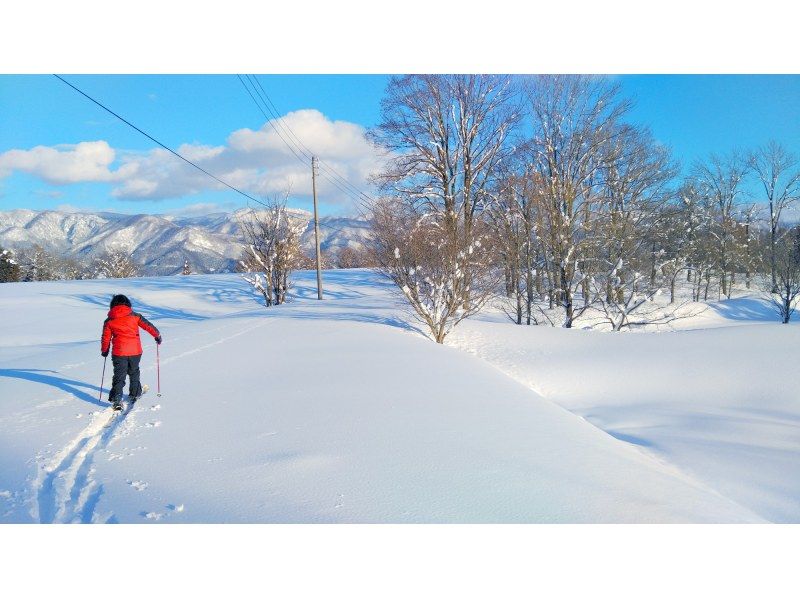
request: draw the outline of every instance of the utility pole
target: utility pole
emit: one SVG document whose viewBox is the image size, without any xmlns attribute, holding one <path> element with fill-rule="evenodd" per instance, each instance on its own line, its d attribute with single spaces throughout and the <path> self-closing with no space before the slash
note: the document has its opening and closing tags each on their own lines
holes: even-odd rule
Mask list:
<svg viewBox="0 0 800 598">
<path fill-rule="evenodd" d="M 322 300 L 323 296 L 321 270 L 321 256 L 319 236 L 319 223 L 317 206 L 316 183 L 316 157 L 312 155 L 312 188 L 313 198 L 314 220 L 314 228 L 316 252 L 317 285 L 318 295 L 318 300 Z"/>
</svg>

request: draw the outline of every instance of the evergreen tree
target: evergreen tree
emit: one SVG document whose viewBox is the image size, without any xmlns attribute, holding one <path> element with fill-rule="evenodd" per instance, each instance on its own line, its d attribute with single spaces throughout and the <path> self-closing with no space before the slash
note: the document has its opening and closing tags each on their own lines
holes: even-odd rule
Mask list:
<svg viewBox="0 0 800 598">
<path fill-rule="evenodd" d="M 0 247 L 0 283 L 9 282 L 16 282 L 20 280 L 20 269 L 18 264 L 17 264 L 11 251 Z"/>
</svg>

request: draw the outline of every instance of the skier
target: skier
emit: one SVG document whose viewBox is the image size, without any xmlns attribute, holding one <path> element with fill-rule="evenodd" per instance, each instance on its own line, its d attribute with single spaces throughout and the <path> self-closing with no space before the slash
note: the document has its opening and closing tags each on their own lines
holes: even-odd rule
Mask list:
<svg viewBox="0 0 800 598">
<path fill-rule="evenodd" d="M 159 330 L 141 315 L 132 310 L 130 300 L 124 295 L 114 295 L 110 303 L 110 310 L 107 318 L 104 322 L 101 340 L 101 354 L 104 358 L 108 356 L 110 345 L 113 341 L 112 361 L 114 373 L 109 398 L 116 410 L 121 409 L 122 393 L 126 377 L 130 376 L 129 393 L 132 404 L 143 394 L 140 378 L 139 363 L 143 352 L 138 330 L 139 326 L 154 337 L 157 344 L 161 344 L 162 340 Z"/>
</svg>

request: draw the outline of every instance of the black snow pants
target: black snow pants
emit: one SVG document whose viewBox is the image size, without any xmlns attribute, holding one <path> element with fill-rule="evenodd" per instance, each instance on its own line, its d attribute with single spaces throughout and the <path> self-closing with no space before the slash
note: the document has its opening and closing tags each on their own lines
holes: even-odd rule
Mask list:
<svg viewBox="0 0 800 598">
<path fill-rule="evenodd" d="M 142 392 L 140 380 L 140 371 L 139 366 L 141 358 L 141 354 L 132 356 L 112 356 L 113 370 L 114 370 L 111 390 L 109 396 L 109 400 L 122 399 L 126 376 L 130 376 L 129 392 L 129 396 L 134 397 L 138 397 Z"/>
</svg>

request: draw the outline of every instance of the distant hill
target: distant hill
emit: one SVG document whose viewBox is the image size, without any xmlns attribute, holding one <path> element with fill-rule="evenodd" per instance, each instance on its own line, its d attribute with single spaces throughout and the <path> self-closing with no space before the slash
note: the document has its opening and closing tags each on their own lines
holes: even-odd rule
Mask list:
<svg viewBox="0 0 800 598">
<path fill-rule="evenodd" d="M 129 252 L 136 261 L 143 265 L 143 273 L 147 275 L 170 275 L 182 271 L 184 260 L 188 259 L 193 272 L 203 273 L 232 271 L 242 251 L 243 244 L 239 221 L 255 211 L 248 209 L 190 217 L 145 214 L 131 215 L 106 212 L 70 212 L 17 209 L 0 213 L 0 245 L 16 251 L 37 244 L 58 256 L 89 260 L 111 248 L 118 248 Z M 343 246 L 360 247 L 369 233 L 369 223 L 362 219 L 341 217 L 324 217 L 319 219 L 322 252 L 333 258 Z M 307 223 L 301 240 L 305 252 L 313 252 L 313 223 L 311 213 L 301 210 L 291 210 L 292 216 Z"/>
</svg>

